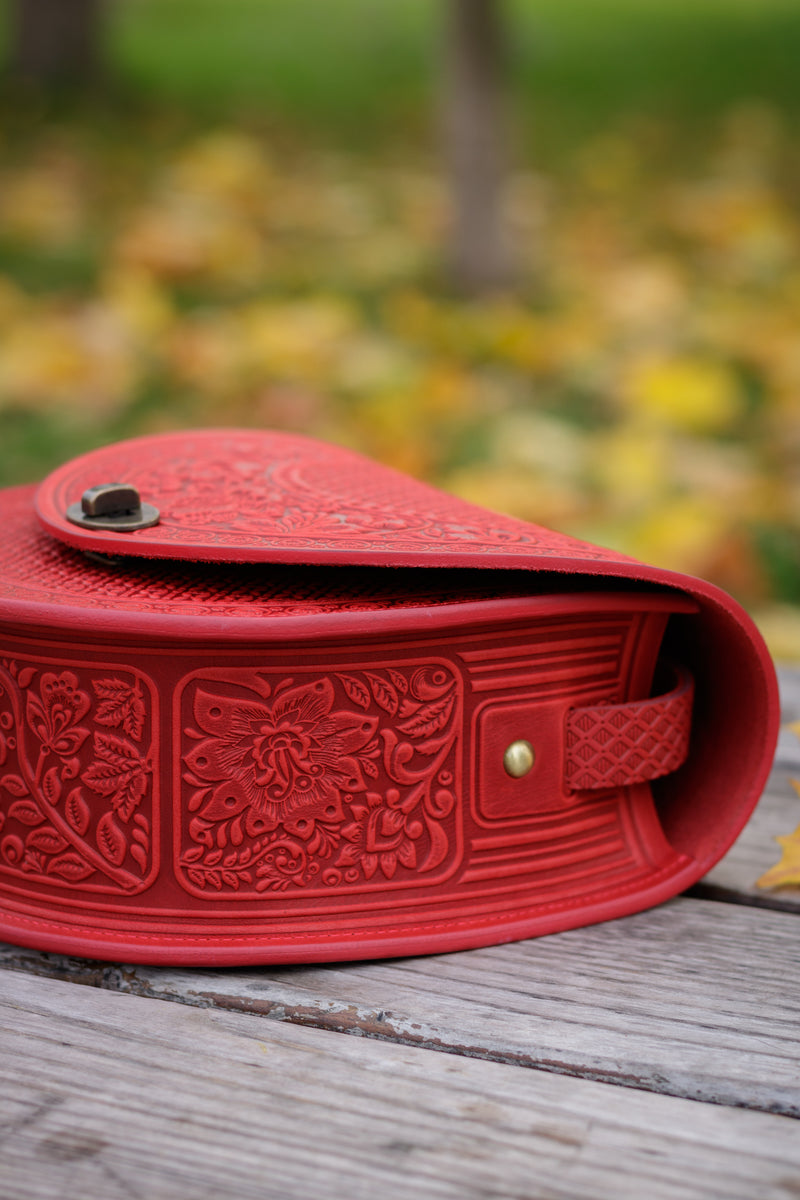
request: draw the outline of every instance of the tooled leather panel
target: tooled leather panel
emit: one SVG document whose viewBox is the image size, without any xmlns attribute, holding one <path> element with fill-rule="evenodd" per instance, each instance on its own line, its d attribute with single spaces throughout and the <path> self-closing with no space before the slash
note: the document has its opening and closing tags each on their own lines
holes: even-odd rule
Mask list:
<svg viewBox="0 0 800 1200">
<path fill-rule="evenodd" d="M 140 438 L 91 452 L 60 467 L 45 480 L 36 497 L 37 513 L 49 531 L 69 544 L 107 547 L 109 552 L 184 559 L 295 561 L 364 561 L 365 554 L 385 565 L 442 565 L 467 556 L 476 562 L 499 555 L 521 559 L 570 557 L 590 561 L 628 561 L 625 556 L 518 519 L 492 513 L 337 446 L 290 434 L 248 430 L 211 430 Z M 136 486 L 143 498 L 160 508 L 160 524 L 129 535 L 88 532 L 70 524 L 63 515 L 87 488 L 114 477 Z"/>
</svg>

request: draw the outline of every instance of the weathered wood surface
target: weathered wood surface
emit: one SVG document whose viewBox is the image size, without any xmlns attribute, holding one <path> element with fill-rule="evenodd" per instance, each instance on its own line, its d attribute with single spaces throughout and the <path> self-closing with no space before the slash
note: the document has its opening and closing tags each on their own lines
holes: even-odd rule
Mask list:
<svg viewBox="0 0 800 1200">
<path fill-rule="evenodd" d="M 794 722 L 800 719 L 800 666 L 784 666 L 777 669 L 781 700 L 782 720 L 786 723 Z"/>
<path fill-rule="evenodd" d="M 9 948 L 0 951 L 0 965 L 133 994 L 259 1014 L 276 1020 L 526 1066 L 690 1098 L 800 1116 L 800 956 L 796 915 L 692 899 L 680 899 L 652 911 L 603 925 L 508 945 L 461 953 L 390 961 L 310 967 L 209 970 L 110 966 Z"/>
<path fill-rule="evenodd" d="M 424 1050 L 328 1034 L 262 1020 L 258 1016 L 180 1006 L 5 971 L 0 1006 L 0 1148 L 3 1200 L 78 1200 L 101 1195 L 105 1200 L 263 1198 L 347 1197 L 351 1200 L 415 1196 L 445 1200 L 577 1200 L 604 1197 L 662 1200 L 795 1200 L 800 1191 L 800 1141 L 796 1124 L 783 1117 L 707 1105 Z"/>
</svg>

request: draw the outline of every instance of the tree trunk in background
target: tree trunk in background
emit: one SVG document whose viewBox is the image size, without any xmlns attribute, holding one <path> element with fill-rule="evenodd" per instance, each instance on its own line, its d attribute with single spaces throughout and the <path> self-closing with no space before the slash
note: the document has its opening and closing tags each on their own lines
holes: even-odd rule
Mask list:
<svg viewBox="0 0 800 1200">
<path fill-rule="evenodd" d="M 446 0 L 447 10 L 444 85 L 444 122 L 445 152 L 451 181 L 452 219 L 450 238 L 450 266 L 458 286 L 473 294 L 485 293 L 508 284 L 511 276 L 510 247 L 502 208 L 506 162 L 505 129 L 502 94 L 503 46 L 500 0 Z"/>
<path fill-rule="evenodd" d="M 11 71 L 15 76 L 41 83 L 72 83 L 88 80 L 96 74 L 99 66 L 103 0 L 13 0 L 11 19 Z"/>
</svg>

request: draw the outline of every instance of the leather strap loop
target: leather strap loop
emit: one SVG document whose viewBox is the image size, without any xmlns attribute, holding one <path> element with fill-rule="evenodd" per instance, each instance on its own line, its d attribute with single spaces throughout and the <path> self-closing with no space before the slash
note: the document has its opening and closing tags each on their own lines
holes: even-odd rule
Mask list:
<svg viewBox="0 0 800 1200">
<path fill-rule="evenodd" d="M 568 788 L 574 790 L 596 789 L 631 785 L 653 780 L 677 769 L 685 761 L 688 751 L 695 681 L 686 669 L 675 667 L 678 682 L 673 690 L 661 696 L 622 704 L 599 704 L 570 710 L 567 717 L 565 755 L 565 781 Z"/>
</svg>

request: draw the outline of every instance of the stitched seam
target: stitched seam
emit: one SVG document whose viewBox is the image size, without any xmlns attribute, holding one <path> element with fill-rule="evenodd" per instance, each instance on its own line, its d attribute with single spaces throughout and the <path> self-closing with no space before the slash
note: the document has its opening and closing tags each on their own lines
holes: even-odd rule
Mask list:
<svg viewBox="0 0 800 1200">
<path fill-rule="evenodd" d="M 304 943 L 311 936 L 328 939 L 334 946 L 336 938 L 373 938 L 390 935 L 395 936 L 476 927 L 475 920 L 459 919 L 401 927 L 394 926 L 358 931 L 337 931 L 305 935 L 296 931 L 292 934 L 273 934 L 229 935 L 222 932 L 216 935 L 154 933 L 146 934 L 124 931 L 91 930 L 87 937 L 161 943 L 166 940 L 178 946 L 191 943 L 244 944 Z M 537 915 L 562 911 L 592 903 L 588 896 L 584 901 L 567 900 L 525 907 L 534 909 Z M 31 927 L 76 934 L 76 927 L 51 921 L 21 916 L 18 922 Z M 647 877 L 646 883 L 649 887 L 677 873 L 690 859 L 682 856 L 672 866 Z M 616 899 L 643 889 L 641 882 L 621 886 L 604 893 L 604 899 Z M 493 921 L 496 925 L 505 919 L 520 919 L 519 912 L 513 909 L 494 915 Z"/>
</svg>

